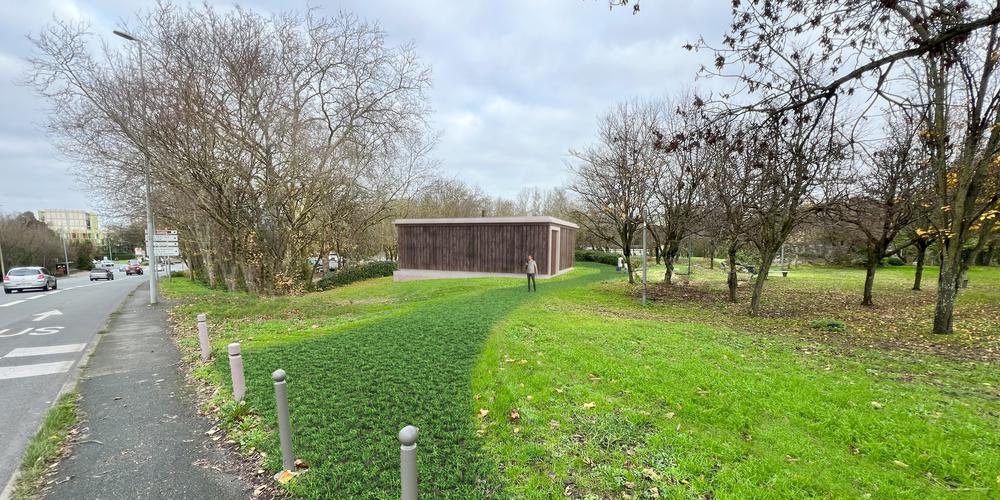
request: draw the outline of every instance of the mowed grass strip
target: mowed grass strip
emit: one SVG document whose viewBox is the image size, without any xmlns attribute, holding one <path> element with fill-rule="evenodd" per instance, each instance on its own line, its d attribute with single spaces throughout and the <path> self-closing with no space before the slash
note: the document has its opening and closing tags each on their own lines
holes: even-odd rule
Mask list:
<svg viewBox="0 0 1000 500">
<path fill-rule="evenodd" d="M 207 311 L 213 328 L 217 329 L 215 370 L 228 382 L 228 366 L 221 347 L 231 339 L 242 338 L 248 388 L 247 400 L 266 422 L 276 422 L 271 373 L 279 367 L 287 371 L 295 454 L 311 465 L 308 473 L 296 479 L 289 489 L 300 496 L 315 498 L 377 497 L 392 498 L 399 496 L 399 431 L 405 424 L 420 427 L 418 463 L 422 494 L 431 497 L 469 498 L 497 496 L 500 491 L 496 462 L 481 450 L 474 417 L 469 410 L 472 371 L 490 331 L 518 306 L 542 301 L 550 294 L 612 277 L 606 268 L 593 268 L 541 283 L 538 293 L 529 294 L 520 280 L 491 279 L 396 283 L 384 279 L 303 297 L 257 299 L 245 295 L 203 291 L 188 282 L 171 288 L 173 296 L 190 296 L 197 301 L 182 307 L 182 316 L 190 320 L 196 312 Z M 272 434 L 266 445 L 270 468 L 280 468 L 279 445 Z M 345 313 L 353 316 L 353 321 L 330 320 Z M 283 325 L 298 325 L 289 330 Z"/>
<path fill-rule="evenodd" d="M 706 317 L 713 309 L 700 303 L 660 304 L 645 309 L 624 296 L 621 282 L 576 288 L 553 296 L 541 308 L 521 306 L 493 333 L 475 370 L 473 389 L 478 399 L 469 406 L 489 410 L 481 425 L 486 451 L 499 462 L 507 494 L 517 498 L 653 496 L 672 498 L 793 498 L 814 497 L 937 498 L 960 494 L 964 498 L 1000 497 L 1000 370 L 993 364 L 857 347 L 849 350 L 818 349 L 815 341 L 708 324 L 675 322 L 671 316 Z M 821 288 L 825 280 L 817 278 L 811 287 Z M 796 286 L 809 288 L 801 277 Z"/>
<path fill-rule="evenodd" d="M 377 279 L 329 292 L 298 297 L 260 298 L 210 291 L 174 279 L 175 293 L 195 299 L 179 309 L 191 333 L 183 342 L 196 346 L 192 319 L 197 312 L 208 311 L 217 354 L 215 378 L 229 382 L 223 346 L 232 339 L 242 339 L 250 384 L 249 403 L 273 426 L 275 420 L 271 372 L 278 367 L 288 370 L 296 453 L 313 467 L 291 485 L 293 493 L 312 498 L 398 497 L 398 429 L 411 423 L 421 428 L 419 463 L 422 493 L 432 497 L 470 498 L 487 497 L 519 498 L 652 496 L 753 498 L 850 497 L 903 498 L 955 496 L 990 499 L 1000 494 L 1000 377 L 994 364 L 871 348 L 862 342 L 849 349 L 819 345 L 817 338 L 769 334 L 776 329 L 805 322 L 798 317 L 751 318 L 699 301 L 658 303 L 643 309 L 611 267 L 581 263 L 573 274 L 542 283 L 538 295 L 522 291 L 523 283 L 507 280 L 446 280 L 399 283 Z M 817 269 L 791 277 L 785 286 L 820 297 L 828 290 L 844 294 L 851 285 L 835 276 L 855 270 Z M 277 441 L 272 433 L 264 446 L 272 469 L 280 467 Z M 977 301 L 990 307 L 1000 291 L 976 290 Z"/>
</svg>

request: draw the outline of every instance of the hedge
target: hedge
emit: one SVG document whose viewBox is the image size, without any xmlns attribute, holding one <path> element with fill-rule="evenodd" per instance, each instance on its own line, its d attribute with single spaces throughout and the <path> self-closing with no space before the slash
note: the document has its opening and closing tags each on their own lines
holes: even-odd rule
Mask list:
<svg viewBox="0 0 1000 500">
<path fill-rule="evenodd" d="M 317 290 L 325 290 L 363 280 L 382 277 L 391 276 L 397 268 L 395 261 L 377 261 L 337 270 L 333 273 L 329 273 L 317 282 L 316 287 Z"/>
<path fill-rule="evenodd" d="M 577 249 L 575 252 L 575 261 L 584 261 L 595 262 L 615 266 L 618 262 L 618 258 L 622 256 L 616 253 L 612 253 L 595 250 Z"/>
</svg>

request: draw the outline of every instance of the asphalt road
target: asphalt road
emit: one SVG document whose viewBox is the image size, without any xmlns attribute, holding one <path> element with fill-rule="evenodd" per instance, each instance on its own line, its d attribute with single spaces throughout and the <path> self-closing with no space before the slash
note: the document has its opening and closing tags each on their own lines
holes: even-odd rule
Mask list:
<svg viewBox="0 0 1000 500">
<path fill-rule="evenodd" d="M 148 281 L 148 273 L 141 276 L 127 276 L 122 272 L 115 272 L 115 280 L 91 282 L 86 276 L 58 279 L 58 290 L 48 292 L 30 291 L 0 295 L 0 491 L 18 467 L 24 448 L 64 384 L 74 375 L 76 366 L 101 329 L 106 325 L 110 315 L 139 284 Z"/>
</svg>

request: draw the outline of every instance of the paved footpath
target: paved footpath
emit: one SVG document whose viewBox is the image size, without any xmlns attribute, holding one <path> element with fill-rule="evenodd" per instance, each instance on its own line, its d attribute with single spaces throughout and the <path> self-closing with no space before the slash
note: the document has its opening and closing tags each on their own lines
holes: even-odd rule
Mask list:
<svg viewBox="0 0 1000 500">
<path fill-rule="evenodd" d="M 81 434 L 70 455 L 59 464 L 54 485 L 42 495 L 47 499 L 115 498 L 228 499 L 251 497 L 251 487 L 236 475 L 213 469 L 212 464 L 225 471 L 223 453 L 206 440 L 205 433 L 212 423 L 198 415 L 178 367 L 179 353 L 167 335 L 165 306 L 149 307 L 146 284 L 127 299 L 120 315 L 114 318 L 83 373 L 80 384 L 82 420 Z"/>
</svg>

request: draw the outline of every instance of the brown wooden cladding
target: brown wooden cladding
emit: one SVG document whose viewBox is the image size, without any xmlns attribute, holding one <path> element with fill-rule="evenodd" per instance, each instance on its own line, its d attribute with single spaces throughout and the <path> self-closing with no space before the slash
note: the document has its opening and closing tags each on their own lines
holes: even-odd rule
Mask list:
<svg viewBox="0 0 1000 500">
<path fill-rule="evenodd" d="M 561 227 L 560 235 L 561 233 L 560 249 L 561 253 L 559 270 L 570 269 L 574 264 L 576 234 L 576 230 L 571 228 Z"/>
<path fill-rule="evenodd" d="M 399 269 L 409 269 L 520 274 L 524 272 L 524 264 L 529 254 L 534 256 L 538 264 L 540 274 L 550 274 L 548 266 L 550 223 L 498 223 L 494 224 L 474 223 L 468 224 L 451 223 L 447 224 L 398 224 Z M 572 267 L 573 249 L 575 242 L 575 230 L 560 226 L 561 269 Z"/>
</svg>

